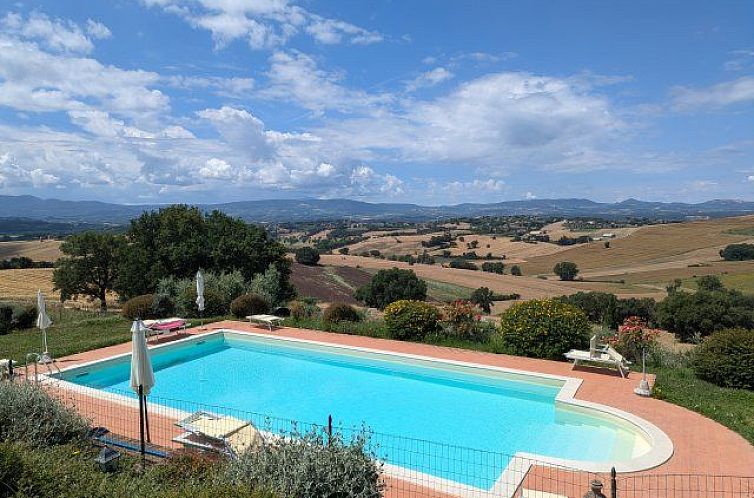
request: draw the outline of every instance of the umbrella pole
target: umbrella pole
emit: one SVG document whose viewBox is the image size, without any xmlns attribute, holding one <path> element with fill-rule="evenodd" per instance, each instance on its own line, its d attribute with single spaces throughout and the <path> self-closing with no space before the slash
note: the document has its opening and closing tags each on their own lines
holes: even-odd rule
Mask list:
<svg viewBox="0 0 754 498">
<path fill-rule="evenodd" d="M 146 438 L 147 442 L 151 442 L 150 429 L 148 414 L 147 396 L 145 394 L 143 403 L 144 407 L 144 415 L 146 431 Z"/>
<path fill-rule="evenodd" d="M 144 403 L 143 388 L 140 384 L 138 389 L 139 401 L 140 435 L 140 451 L 142 459 L 142 468 L 146 467 L 145 466 L 145 431 L 144 408 Z"/>
</svg>

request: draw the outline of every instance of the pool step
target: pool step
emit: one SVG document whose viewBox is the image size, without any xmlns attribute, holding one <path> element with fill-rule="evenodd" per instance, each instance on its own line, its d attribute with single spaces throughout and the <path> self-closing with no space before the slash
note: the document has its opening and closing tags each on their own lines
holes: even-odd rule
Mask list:
<svg viewBox="0 0 754 498">
<path fill-rule="evenodd" d="M 521 498 L 569 498 L 566 496 L 547 492 L 524 489 L 522 493 Z"/>
</svg>

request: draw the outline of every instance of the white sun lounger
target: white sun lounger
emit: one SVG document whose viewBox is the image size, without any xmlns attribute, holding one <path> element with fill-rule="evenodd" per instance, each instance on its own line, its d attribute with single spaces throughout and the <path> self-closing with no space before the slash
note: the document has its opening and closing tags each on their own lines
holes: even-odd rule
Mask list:
<svg viewBox="0 0 754 498">
<path fill-rule="evenodd" d="M 262 314 L 255 315 L 251 315 L 246 317 L 250 322 L 262 323 L 267 325 L 270 331 L 272 331 L 274 326 L 276 326 L 284 320 L 283 318 L 274 315 Z"/>
<path fill-rule="evenodd" d="M 574 350 L 565 353 L 565 357 L 570 360 L 574 361 L 574 369 L 582 361 L 605 365 L 617 368 L 622 378 L 625 378 L 630 370 L 629 366 L 631 362 L 627 360 L 614 349 L 609 346 L 602 348 L 598 348 L 596 344 L 596 335 L 590 340 L 590 351 Z"/>
<path fill-rule="evenodd" d="M 186 431 L 172 440 L 188 447 L 197 448 L 205 451 L 212 451 L 235 457 L 246 451 L 257 447 L 263 443 L 262 435 L 251 423 L 232 417 L 199 411 L 175 423 Z"/>
</svg>

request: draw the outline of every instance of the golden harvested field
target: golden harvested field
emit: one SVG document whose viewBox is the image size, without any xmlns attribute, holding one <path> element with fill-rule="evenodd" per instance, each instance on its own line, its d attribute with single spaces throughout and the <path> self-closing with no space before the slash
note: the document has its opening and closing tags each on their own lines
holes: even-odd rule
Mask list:
<svg viewBox="0 0 754 498">
<path fill-rule="evenodd" d="M 23 300 L 36 298 L 37 291 L 41 290 L 49 300 L 59 301 L 59 293 L 53 291 L 52 275 L 53 269 L 49 268 L 37 269 L 0 270 L 0 300 Z"/>
<path fill-rule="evenodd" d="M 56 240 L 49 240 L 41 241 L 35 240 L 33 241 L 24 241 L 0 242 L 0 260 L 9 259 L 15 257 L 28 257 L 35 261 L 56 261 L 61 255 L 59 248 L 62 241 Z"/>
<path fill-rule="evenodd" d="M 456 240 L 457 247 L 450 248 L 451 255 L 459 255 L 472 250 L 482 257 L 491 252 L 494 258 L 501 258 L 504 254 L 509 263 L 523 262 L 532 257 L 552 254 L 564 251 L 569 248 L 554 244 L 544 243 L 536 243 L 514 242 L 508 237 L 495 237 L 488 235 L 463 234 L 464 241 Z M 438 255 L 441 250 L 431 250 L 422 246 L 422 241 L 427 241 L 433 236 L 441 236 L 442 232 L 421 235 L 373 235 L 370 239 L 348 246 L 350 254 L 357 254 L 374 250 L 378 250 L 385 256 L 417 255 L 422 253 L 426 250 L 431 254 Z M 475 240 L 479 242 L 479 246 L 475 249 L 467 249 L 467 244 Z"/>
<path fill-rule="evenodd" d="M 593 230 L 582 230 L 572 231 L 565 228 L 565 224 L 562 221 L 543 226 L 542 231 L 550 235 L 550 240 L 555 241 L 561 238 L 562 236 L 571 237 L 571 238 L 586 235 L 592 237 L 602 236 L 602 234 L 611 233 L 615 235 L 615 238 L 623 238 L 631 234 L 644 227 L 613 228 Z"/>
<path fill-rule="evenodd" d="M 36 299 L 37 291 L 41 289 L 47 300 L 51 302 L 58 302 L 60 298 L 59 292 L 54 292 L 52 279 L 53 269 L 48 268 L 40 269 L 0 270 L 0 301 L 6 300 L 15 301 L 31 301 Z M 66 301 L 66 308 L 70 305 L 79 308 L 99 308 L 99 301 L 91 302 L 87 299 L 81 297 L 77 300 L 72 302 Z M 117 295 L 108 295 L 108 307 L 114 308 L 118 306 Z"/>
<path fill-rule="evenodd" d="M 432 235 L 442 235 L 438 232 L 433 234 L 396 236 L 392 235 L 380 236 L 374 236 L 364 241 L 348 246 L 350 253 L 355 254 L 372 250 L 378 250 L 387 256 L 394 255 L 414 255 L 421 254 L 425 249 L 420 242 L 429 240 Z"/>
<path fill-rule="evenodd" d="M 646 226 L 626 237 L 612 240 L 608 250 L 601 241 L 575 246 L 556 254 L 531 258 L 523 267 L 525 274 L 551 274 L 553 266 L 560 261 L 571 261 L 577 264 L 585 278 L 604 277 L 621 277 L 628 274 L 652 272 L 675 269 L 684 269 L 693 264 L 702 264 L 720 261 L 719 250 L 729 244 L 740 242 L 751 242 L 753 237 L 726 233 L 732 230 L 740 230 L 754 227 L 754 216 L 736 217 L 674 224 Z"/>
<path fill-rule="evenodd" d="M 492 253 L 493 257 L 498 258 L 505 256 L 508 263 L 521 263 L 533 257 L 554 254 L 564 251 L 567 247 L 549 243 L 541 243 L 512 242 L 510 238 L 498 236 L 494 238 L 490 235 L 465 235 L 463 242 L 456 240 L 457 247 L 450 249 L 452 255 L 461 255 L 466 252 L 475 251 L 480 257 L 484 257 L 488 253 Z M 479 244 L 476 249 L 469 249 L 466 245 L 478 240 Z"/>
</svg>

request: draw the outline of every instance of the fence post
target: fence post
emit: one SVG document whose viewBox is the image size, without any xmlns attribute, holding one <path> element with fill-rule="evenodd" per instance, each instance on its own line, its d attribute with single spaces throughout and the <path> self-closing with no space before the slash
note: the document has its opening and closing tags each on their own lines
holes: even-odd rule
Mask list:
<svg viewBox="0 0 754 498">
<path fill-rule="evenodd" d="M 330 445 L 332 437 L 332 415 L 328 415 L 328 424 L 327 428 L 328 440 L 328 445 Z"/>
<path fill-rule="evenodd" d="M 617 485 L 616 472 L 615 467 L 611 467 L 611 498 L 617 498 Z"/>
</svg>

